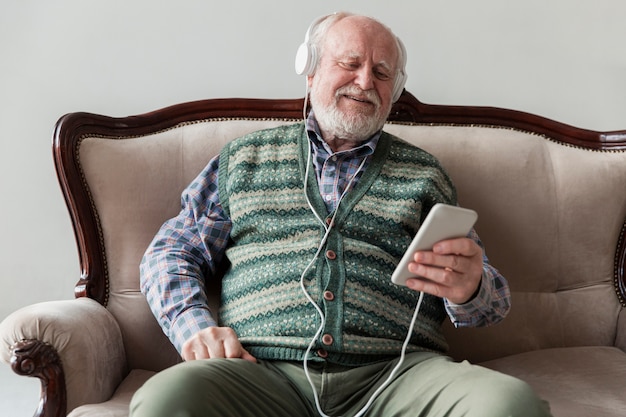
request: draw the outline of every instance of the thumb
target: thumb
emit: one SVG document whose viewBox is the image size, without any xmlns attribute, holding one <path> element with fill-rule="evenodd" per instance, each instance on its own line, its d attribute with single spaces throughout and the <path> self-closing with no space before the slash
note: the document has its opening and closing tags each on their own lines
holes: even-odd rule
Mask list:
<svg viewBox="0 0 626 417">
<path fill-rule="evenodd" d="M 242 352 L 241 359 L 246 360 L 253 363 L 257 363 L 257 359 L 252 355 L 245 349 L 242 348 Z"/>
</svg>

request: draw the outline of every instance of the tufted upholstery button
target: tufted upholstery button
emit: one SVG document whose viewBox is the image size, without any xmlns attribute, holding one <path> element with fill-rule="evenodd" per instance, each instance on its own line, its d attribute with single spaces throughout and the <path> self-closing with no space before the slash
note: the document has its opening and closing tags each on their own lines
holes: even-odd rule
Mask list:
<svg viewBox="0 0 626 417">
<path fill-rule="evenodd" d="M 327 353 L 329 352 L 324 349 L 318 349 L 317 351 L 317 355 L 322 358 L 327 358 L 329 354 Z"/>
<path fill-rule="evenodd" d="M 337 256 L 335 252 L 331 250 L 327 250 L 326 253 L 326 257 L 331 260 L 337 259 L 336 258 Z"/>
<path fill-rule="evenodd" d="M 329 334 L 324 334 L 321 339 L 323 344 L 328 346 L 332 344 L 334 340 L 333 336 Z"/>
<path fill-rule="evenodd" d="M 333 301 L 335 297 L 334 293 L 331 291 L 327 291 L 329 290 L 323 292 L 323 298 L 327 301 Z"/>
</svg>

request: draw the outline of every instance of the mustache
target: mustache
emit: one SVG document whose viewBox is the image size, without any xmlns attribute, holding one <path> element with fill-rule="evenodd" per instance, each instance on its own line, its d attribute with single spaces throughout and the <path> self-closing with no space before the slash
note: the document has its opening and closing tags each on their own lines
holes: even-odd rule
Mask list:
<svg viewBox="0 0 626 417">
<path fill-rule="evenodd" d="M 335 93 L 336 99 L 340 96 L 349 96 L 368 101 L 372 103 L 377 106 L 381 106 L 381 100 L 377 93 L 373 90 L 363 90 L 356 86 L 352 85 L 348 85 L 339 88 Z"/>
</svg>

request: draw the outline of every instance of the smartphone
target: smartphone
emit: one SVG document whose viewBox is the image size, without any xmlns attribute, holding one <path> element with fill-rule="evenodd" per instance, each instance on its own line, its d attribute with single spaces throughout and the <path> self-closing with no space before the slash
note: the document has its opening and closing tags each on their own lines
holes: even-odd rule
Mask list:
<svg viewBox="0 0 626 417">
<path fill-rule="evenodd" d="M 406 280 L 416 276 L 408 270 L 408 264 L 412 262 L 414 253 L 420 250 L 431 250 L 434 245 L 439 241 L 467 236 L 475 223 L 478 217 L 477 213 L 473 210 L 445 204 L 439 203 L 433 206 L 396 268 L 391 278 L 392 282 L 399 285 L 406 285 Z"/>
</svg>

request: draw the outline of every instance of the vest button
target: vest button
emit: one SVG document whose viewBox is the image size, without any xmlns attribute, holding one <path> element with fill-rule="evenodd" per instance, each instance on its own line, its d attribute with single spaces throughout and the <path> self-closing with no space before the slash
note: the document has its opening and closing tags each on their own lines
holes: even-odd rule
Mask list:
<svg viewBox="0 0 626 417">
<path fill-rule="evenodd" d="M 337 259 L 336 258 L 337 256 L 335 252 L 331 250 L 327 250 L 326 253 L 326 257 L 331 260 Z"/>
<path fill-rule="evenodd" d="M 321 358 L 327 358 L 329 354 L 327 353 L 329 352 L 324 349 L 318 349 L 317 351 L 317 355 Z"/>
<path fill-rule="evenodd" d="M 333 336 L 329 334 L 324 334 L 321 339 L 323 344 L 328 346 L 332 344 L 334 340 Z"/>
<path fill-rule="evenodd" d="M 332 217 L 329 217 L 325 219 L 325 222 L 327 226 L 330 226 L 332 222 Z"/>
<path fill-rule="evenodd" d="M 334 293 L 331 291 L 324 291 L 323 296 L 323 298 L 327 301 L 333 301 L 335 297 Z"/>
</svg>

